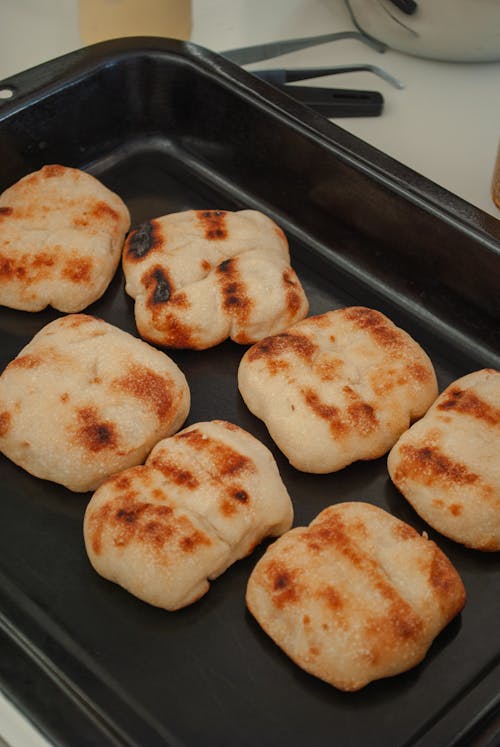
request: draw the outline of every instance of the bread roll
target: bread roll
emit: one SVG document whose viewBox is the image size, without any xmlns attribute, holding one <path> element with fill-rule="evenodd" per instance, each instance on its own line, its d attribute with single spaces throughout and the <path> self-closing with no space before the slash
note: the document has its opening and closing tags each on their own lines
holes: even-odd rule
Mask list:
<svg viewBox="0 0 500 747">
<path fill-rule="evenodd" d="M 145 223 L 129 235 L 123 252 L 123 266 L 126 278 L 126 292 L 135 299 L 135 315 L 138 332 L 144 339 L 166 347 L 204 349 L 217 345 L 228 337 L 238 343 L 247 344 L 284 329 L 307 315 L 308 303 L 298 278 L 290 264 L 288 245 L 284 232 L 270 219 L 257 211 L 193 210 L 164 216 Z"/>
<path fill-rule="evenodd" d="M 424 418 L 403 434 L 389 454 L 388 463 L 389 474 L 394 483 L 424 520 L 440 533 L 471 548 L 487 551 L 500 551 L 500 372 L 490 369 L 484 369 L 467 375 L 452 383 L 437 399 Z"/>
<path fill-rule="evenodd" d="M 267 448 L 251 435 L 235 425 L 222 421 L 212 421 L 193 425 L 157 444 L 144 466 L 131 468 L 108 479 L 93 495 L 85 514 L 84 533 L 88 556 L 95 570 L 104 577 L 119 584 L 142 600 L 168 610 L 175 610 L 192 603 L 207 592 L 210 580 L 215 579 L 232 563 L 250 553 L 264 537 L 279 535 L 290 528 L 293 518 L 292 505 L 273 458 Z"/>
<path fill-rule="evenodd" d="M 38 311 L 50 305 L 62 312 L 80 312 L 103 295 L 114 275 L 120 259 L 125 235 L 130 225 L 129 211 L 121 199 L 94 177 L 80 170 L 59 165 L 47 165 L 40 170 L 26 176 L 0 195 L 0 304 L 13 308 L 33 312 Z"/>
<path fill-rule="evenodd" d="M 394 675 L 414 667 L 422 660 L 435 637 L 461 610 L 465 602 L 465 590 L 458 573 L 435 544 L 406 524 L 371 504 L 351 502 L 331 506 L 320 513 L 308 527 L 294 528 L 270 546 L 250 576 L 246 597 L 248 608 L 268 635 L 299 667 L 341 690 L 354 691 L 377 679 Z"/>
<path fill-rule="evenodd" d="M 247 351 L 243 357 L 238 372 L 239 389 L 250 411 L 264 421 L 273 439 L 295 468 L 306 472 L 325 473 L 336 471 L 357 460 L 378 458 L 388 451 L 413 420 L 423 415 L 437 395 L 437 383 L 432 363 L 417 342 L 378 311 L 362 307 L 348 307 L 306 319 L 280 334 L 262 340 Z"/>
<path fill-rule="evenodd" d="M 87 315 L 80 314 L 62 317 L 46 325 L 5 369 L 0 378 L 0 449 L 7 457 L 35 476 L 62 484 L 71 490 L 81 492 L 95 489 L 110 474 L 142 462 L 155 444 L 181 427 L 189 411 L 190 395 L 186 379 L 175 363 L 166 355 L 127 333 L 103 321 Z"/>
</svg>

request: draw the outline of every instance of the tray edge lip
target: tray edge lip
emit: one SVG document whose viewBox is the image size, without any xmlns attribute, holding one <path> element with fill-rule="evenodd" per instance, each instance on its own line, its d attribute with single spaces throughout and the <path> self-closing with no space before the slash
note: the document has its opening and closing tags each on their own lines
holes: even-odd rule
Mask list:
<svg viewBox="0 0 500 747">
<path fill-rule="evenodd" d="M 75 83 L 89 75 L 92 71 L 116 64 L 125 59 L 158 54 L 171 55 L 199 68 L 225 85 L 234 88 L 259 107 L 272 112 L 301 133 L 319 142 L 341 158 L 419 207 L 430 212 L 439 219 L 474 236 L 476 240 L 500 255 L 500 220 L 478 208 L 387 154 L 340 127 L 280 90 L 254 76 L 247 70 L 226 59 L 223 53 L 213 51 L 194 42 L 160 37 L 138 36 L 117 38 L 82 47 L 13 75 L 0 81 L 0 87 L 29 88 L 19 99 L 15 96 L 0 102 L 0 123 L 20 109 L 30 105 L 67 85 Z"/>
</svg>

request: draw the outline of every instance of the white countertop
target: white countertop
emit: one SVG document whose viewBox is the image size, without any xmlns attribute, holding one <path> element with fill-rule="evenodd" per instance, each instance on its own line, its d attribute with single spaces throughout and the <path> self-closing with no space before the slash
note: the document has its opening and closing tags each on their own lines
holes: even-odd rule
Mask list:
<svg viewBox="0 0 500 747">
<path fill-rule="evenodd" d="M 421 59 L 389 50 L 382 55 L 356 40 L 342 40 L 270 60 L 253 67 L 331 66 L 361 63 L 379 66 L 404 83 L 406 87 L 399 91 L 371 73 L 342 74 L 316 80 L 315 85 L 379 90 L 385 98 L 384 112 L 380 117 L 336 119 L 337 124 L 479 208 L 500 219 L 500 214 L 491 197 L 491 183 L 500 137 L 500 63 L 446 63 Z M 222 3 L 218 0 L 194 0 L 195 18 L 192 40 L 217 51 L 250 44 L 302 36 L 317 35 L 354 28 L 341 0 L 238 0 Z M 226 7 L 225 17 L 214 23 L 221 5 Z"/>
<path fill-rule="evenodd" d="M 420 59 L 389 50 L 381 55 L 356 40 L 344 40 L 311 48 L 262 63 L 256 67 L 297 67 L 357 64 L 378 65 L 405 84 L 401 91 L 368 72 L 337 75 L 317 80 L 315 85 L 379 90 L 385 98 L 384 112 L 381 117 L 337 119 L 337 124 L 496 218 L 500 218 L 500 214 L 491 197 L 491 182 L 500 136 L 500 63 L 447 63 Z M 288 38 L 309 36 L 354 29 L 341 0 L 193 0 L 193 24 L 191 40 L 216 51 Z M 0 0 L 0 80 L 4 78 L 81 46 L 76 0 Z M 0 732 L 12 747 L 40 747 L 44 742 L 4 699 L 0 696 Z M 108 4 L 117 0 L 101 0 Z"/>
</svg>

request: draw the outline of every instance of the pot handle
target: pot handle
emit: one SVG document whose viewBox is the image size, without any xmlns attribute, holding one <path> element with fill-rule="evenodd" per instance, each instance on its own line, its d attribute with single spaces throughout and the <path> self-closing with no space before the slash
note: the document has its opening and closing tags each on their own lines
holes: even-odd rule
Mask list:
<svg viewBox="0 0 500 747">
<path fill-rule="evenodd" d="M 404 13 L 408 15 L 413 15 L 416 11 L 418 7 L 417 3 L 413 0 L 390 0 L 391 3 Z"/>
</svg>

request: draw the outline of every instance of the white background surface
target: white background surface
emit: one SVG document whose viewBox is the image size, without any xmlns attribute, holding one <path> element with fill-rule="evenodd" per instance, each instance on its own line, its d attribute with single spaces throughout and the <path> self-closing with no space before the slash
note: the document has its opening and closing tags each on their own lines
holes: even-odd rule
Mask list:
<svg viewBox="0 0 500 747">
<path fill-rule="evenodd" d="M 261 64 L 255 67 L 288 67 L 327 66 L 365 63 L 380 66 L 404 83 L 404 90 L 398 90 L 370 73 L 343 74 L 317 80 L 315 85 L 379 90 L 386 99 L 382 117 L 338 119 L 337 124 L 495 217 L 500 219 L 500 212 L 491 199 L 491 183 L 500 135 L 500 62 L 464 64 L 428 61 L 390 51 L 380 54 L 355 40 L 343 40 L 288 55 Z M 191 40 L 216 51 L 294 37 L 310 36 L 352 29 L 352 24 L 341 0 L 193 0 L 193 25 Z M 0 0 L 0 80 L 23 70 L 81 46 L 76 0 Z M 0 696 L 0 732 L 13 747 L 39 747 L 43 742 Z"/>
</svg>

